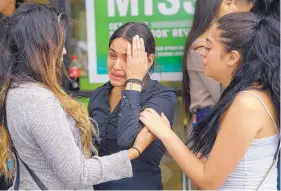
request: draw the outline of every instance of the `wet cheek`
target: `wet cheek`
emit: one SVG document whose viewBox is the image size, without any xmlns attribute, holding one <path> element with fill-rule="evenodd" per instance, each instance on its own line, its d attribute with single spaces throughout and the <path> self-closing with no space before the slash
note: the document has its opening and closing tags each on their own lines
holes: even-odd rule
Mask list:
<svg viewBox="0 0 281 191">
<path fill-rule="evenodd" d="M 119 63 L 119 69 L 120 69 L 125 72 L 127 67 L 127 64 L 125 60 L 121 60 L 120 58 Z"/>
<path fill-rule="evenodd" d="M 111 71 L 114 64 L 113 62 L 109 61 L 107 63 L 107 67 L 109 73 Z"/>
<path fill-rule="evenodd" d="M 206 53 L 204 49 L 199 52 L 201 57 L 203 58 L 206 57 Z"/>
<path fill-rule="evenodd" d="M 210 58 L 210 54 L 209 53 L 205 53 L 204 57 L 202 58 L 205 59 L 208 61 Z"/>
<path fill-rule="evenodd" d="M 127 66 L 127 64 L 123 64 L 122 67 L 122 69 L 125 73 Z"/>
<path fill-rule="evenodd" d="M 207 53 L 206 57 L 206 61 L 207 65 L 212 65 L 213 63 L 214 61 L 215 63 L 215 56 L 211 53 L 213 52 L 208 52 L 210 53 Z"/>
</svg>

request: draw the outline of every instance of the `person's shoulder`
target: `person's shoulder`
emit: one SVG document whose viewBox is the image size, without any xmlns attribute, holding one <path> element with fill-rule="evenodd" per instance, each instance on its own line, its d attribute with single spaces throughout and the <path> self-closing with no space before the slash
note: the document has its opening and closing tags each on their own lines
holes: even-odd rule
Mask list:
<svg viewBox="0 0 281 191">
<path fill-rule="evenodd" d="M 55 98 L 55 96 L 53 92 L 49 89 L 38 83 L 25 82 L 18 85 L 13 86 L 9 89 L 8 93 L 8 97 L 11 99 L 20 99 L 26 101 L 31 100 L 29 101 L 35 102 L 39 102 L 44 100 L 48 98 Z"/>
<path fill-rule="evenodd" d="M 109 88 L 110 84 L 110 82 L 108 82 L 104 84 L 103 85 L 96 88 L 91 94 L 90 99 L 94 99 L 99 96 L 100 96 L 104 97 L 105 91 L 106 93 L 107 88 Z"/>
<path fill-rule="evenodd" d="M 154 91 L 158 93 L 156 94 L 165 95 L 169 95 L 178 97 L 178 93 L 175 89 L 162 84 L 159 82 L 155 80 L 152 81 L 156 82 L 154 84 Z"/>
<path fill-rule="evenodd" d="M 18 114 L 18 118 L 21 115 L 18 113 L 25 113 L 24 116 L 32 113 L 37 112 L 37 111 L 39 107 L 43 107 L 48 108 L 46 107 L 53 106 L 60 107 L 60 102 L 52 91 L 42 85 L 41 85 L 37 83 L 31 83 L 27 82 L 29 83 L 22 83 L 16 86 L 11 87 L 8 92 L 7 97 L 7 109 Z"/>
<path fill-rule="evenodd" d="M 222 119 L 222 126 L 227 127 L 233 128 L 238 131 L 238 128 L 242 128 L 241 131 L 254 132 L 255 134 L 265 127 L 272 123 L 271 119 L 272 120 L 270 116 L 274 113 L 270 100 L 269 96 L 266 92 L 257 90 L 248 90 L 246 91 L 242 91 L 236 94 L 230 106 L 226 111 Z"/>
<path fill-rule="evenodd" d="M 89 103 L 88 106 L 88 110 L 90 113 L 92 109 L 98 105 L 103 104 L 106 99 L 105 99 L 107 95 L 106 94 L 108 93 L 107 89 L 110 88 L 111 85 L 110 82 L 108 82 L 103 85 L 95 89 L 92 93 L 90 97 Z"/>
<path fill-rule="evenodd" d="M 174 89 L 170 87 L 166 86 L 155 80 L 151 80 L 149 87 L 147 87 L 147 88 L 142 95 L 143 95 L 143 102 L 144 104 L 147 100 L 154 99 L 159 99 L 163 100 L 164 99 L 167 104 L 169 103 L 175 106 L 178 100 L 178 92 Z"/>
<path fill-rule="evenodd" d="M 232 104 L 234 104 L 238 107 L 241 107 L 241 109 L 248 110 L 253 110 L 264 109 L 260 107 L 262 105 L 262 101 L 261 101 L 263 96 L 262 93 L 259 92 L 254 90 L 249 90 L 247 91 L 242 91 L 240 92 L 236 95 Z"/>
<path fill-rule="evenodd" d="M 266 105 L 262 105 L 265 103 L 264 97 L 265 99 L 264 93 L 257 91 L 253 90 L 250 90 L 246 91 L 242 91 L 237 94 L 234 99 L 229 109 L 235 119 L 236 116 L 242 116 L 246 118 L 250 116 L 255 116 L 256 118 L 256 122 L 261 121 L 264 117 L 268 115 L 264 107 L 264 106 L 268 107 Z"/>
</svg>

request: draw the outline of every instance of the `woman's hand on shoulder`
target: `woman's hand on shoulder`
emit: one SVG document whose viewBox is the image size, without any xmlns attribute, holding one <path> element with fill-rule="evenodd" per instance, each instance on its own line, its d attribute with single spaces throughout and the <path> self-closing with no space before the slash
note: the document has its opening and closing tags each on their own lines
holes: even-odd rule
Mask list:
<svg viewBox="0 0 281 191">
<path fill-rule="evenodd" d="M 154 110 L 150 108 L 146 108 L 140 115 L 140 119 L 145 126 L 158 138 L 162 141 L 164 137 L 169 135 L 172 132 L 169 120 L 167 118 L 164 114 L 165 113 L 161 113 L 161 116 Z"/>
</svg>

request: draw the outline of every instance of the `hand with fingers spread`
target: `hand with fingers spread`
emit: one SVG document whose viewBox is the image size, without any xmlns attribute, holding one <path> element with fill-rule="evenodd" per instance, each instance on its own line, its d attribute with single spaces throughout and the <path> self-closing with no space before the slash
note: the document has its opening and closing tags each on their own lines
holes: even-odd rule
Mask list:
<svg viewBox="0 0 281 191">
<path fill-rule="evenodd" d="M 147 54 L 145 51 L 144 40 L 137 35 L 133 38 L 132 44 L 132 48 L 131 49 L 131 44 L 128 44 L 127 49 L 127 62 L 126 73 L 127 79 L 137 79 L 142 81 L 147 73 L 148 69 L 149 69 L 148 62 Z"/>
<path fill-rule="evenodd" d="M 161 116 L 154 110 L 150 108 L 146 109 L 140 114 L 140 119 L 145 126 L 158 138 L 162 141 L 163 137 L 167 135 L 172 132 L 170 125 L 170 123 L 166 116 L 165 117 L 164 113 L 161 113 Z"/>
</svg>

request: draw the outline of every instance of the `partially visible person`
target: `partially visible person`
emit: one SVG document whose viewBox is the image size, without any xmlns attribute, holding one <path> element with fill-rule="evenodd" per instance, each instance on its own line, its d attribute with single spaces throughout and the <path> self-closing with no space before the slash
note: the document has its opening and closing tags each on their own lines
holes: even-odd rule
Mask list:
<svg viewBox="0 0 281 191">
<path fill-rule="evenodd" d="M 220 0 L 221 2 L 220 6 L 217 12 L 217 16 L 218 18 L 223 16 L 227 14 L 238 12 L 249 12 L 257 1 L 261 1 L 265 2 L 269 0 Z"/>
<path fill-rule="evenodd" d="M 272 18 L 280 21 L 280 0 L 256 0 L 251 10 L 251 12 L 255 13 L 260 16 L 263 17 L 272 17 Z"/>
<path fill-rule="evenodd" d="M 269 19 L 274 19 L 280 22 L 280 0 L 224 0 L 219 11 L 218 17 L 219 15 L 219 17 L 230 13 L 239 11 L 240 12 L 243 8 L 244 10 L 242 11 L 250 11 L 261 17 L 261 18 L 266 17 Z M 278 160 L 278 187 L 277 185 L 279 191 L 280 189 L 280 160 Z"/>
<path fill-rule="evenodd" d="M 172 126 L 177 100 L 177 92 L 170 88 L 163 86 L 157 81 L 151 79 L 148 72 L 153 70 L 155 53 L 155 42 L 152 34 L 148 27 L 143 23 L 130 22 L 123 25 L 114 32 L 109 41 L 109 48 L 107 60 L 107 65 L 109 81 L 94 91 L 89 102 L 89 113 L 91 117 L 97 121 L 101 139 L 99 146 L 99 152 L 101 156 L 106 156 L 131 147 L 138 134 L 144 126 L 139 120 L 140 112 L 147 108 L 153 108 L 159 113 L 164 112 L 169 119 Z M 160 162 L 165 150 L 160 140 L 155 140 L 138 159 L 132 161 L 133 177 L 120 180 L 112 181 L 95 186 L 95 189 L 107 190 L 111 189 L 118 190 L 163 190 Z M 137 47 L 141 52 L 137 53 L 130 47 Z M 142 44 L 138 45 L 139 40 Z"/>
<path fill-rule="evenodd" d="M 45 5 L 35 4 L 25 4 L 18 8 L 13 15 L 4 19 L 1 24 L 0 39 L 0 128 L 0 172 L 11 178 L 15 169 L 16 175 L 12 189 L 36 190 L 41 189 L 61 190 L 68 189 L 91 189 L 94 184 L 133 176 L 131 160 L 136 159 L 154 139 L 145 127 L 141 130 L 133 145 L 127 149 L 106 157 L 98 157 L 96 148 L 92 145 L 93 137 L 96 133 L 82 104 L 74 100 L 63 91 L 60 84 L 62 72 L 62 57 L 66 52 L 64 47 L 67 18 L 65 14 L 60 14 L 53 9 Z M 14 165 L 11 171 L 9 161 L 13 161 Z"/>
<path fill-rule="evenodd" d="M 213 21 L 224 15 L 235 12 L 246 12 L 250 11 L 261 17 L 266 17 L 275 19 L 280 22 L 280 0 L 196 0 L 195 11 L 193 23 L 191 30 L 187 38 L 185 45 L 182 68 L 183 77 L 182 84 L 182 94 L 184 110 L 187 116 L 191 119 L 192 125 L 194 127 L 210 113 L 219 99 L 224 87 L 220 88 L 220 83 L 210 78 L 205 75 L 200 52 L 204 47 L 206 43 L 206 35 Z M 280 190 L 280 178 L 278 178 L 278 187 Z M 278 163 L 278 168 L 280 171 L 280 160 Z"/>
<path fill-rule="evenodd" d="M 218 13 L 218 17 L 220 17 L 230 13 L 237 12 L 246 12 L 250 11 L 261 17 L 273 18 L 277 20 L 280 20 L 280 0 L 222 0 L 221 6 Z"/>
<path fill-rule="evenodd" d="M 12 16 L 13 14 L 16 10 L 23 2 L 23 0 L 1 0 L 0 3 L 0 20 L 1 18 L 1 17 L 6 16 Z"/>
<path fill-rule="evenodd" d="M 191 30 L 187 38 L 185 45 L 182 68 L 183 77 L 182 84 L 182 92 L 183 104 L 185 109 L 185 113 L 192 118 L 192 125 L 193 127 L 205 117 L 212 109 L 215 105 L 219 99 L 220 95 L 220 83 L 206 76 L 202 64 L 202 59 L 200 55 L 200 52 L 204 47 L 206 43 L 206 39 L 207 31 L 210 26 L 212 21 L 216 18 L 218 10 L 221 4 L 221 0 L 196 0 L 195 11 L 193 23 Z"/>
<path fill-rule="evenodd" d="M 277 169 L 276 160 L 280 150 L 280 26 L 280 22 L 271 18 L 261 18 L 250 12 L 227 14 L 214 23 L 207 36 L 207 44 L 201 54 L 206 75 L 222 83 L 226 88 L 212 112 L 193 129 L 188 143 L 192 142 L 191 150 L 187 148 L 171 129 L 168 120 L 164 114 L 159 115 L 152 109 L 147 109 L 141 113 L 140 119 L 149 130 L 164 143 L 165 147 L 183 171 L 202 189 L 213 190 L 217 189 L 226 190 L 277 190 Z"/>
<path fill-rule="evenodd" d="M 210 78 L 205 75 L 203 67 L 201 63 L 202 61 L 200 53 L 206 43 L 206 34 L 212 22 L 216 19 L 224 15 L 235 12 L 246 12 L 251 11 L 260 16 L 271 16 L 275 19 L 280 19 L 280 0 L 201 0 L 197 0 L 196 3 L 193 24 L 190 32 L 187 38 L 185 45 L 182 68 L 183 78 L 182 82 L 183 102 L 186 114 L 190 117 L 192 116 L 193 127 L 207 116 L 219 99 L 221 94 L 221 88 L 219 82 L 216 81 Z"/>
<path fill-rule="evenodd" d="M 0 3 L 0 15 L 8 16 L 12 16 L 15 11 L 17 7 L 17 3 L 16 0 L 1 0 Z"/>
<path fill-rule="evenodd" d="M 1 0 L 0 3 L 0 21 L 6 17 L 7 16 L 11 16 L 15 11 L 18 6 L 18 2 L 15 0 Z M 2 175 L 1 176 L 1 171 L 0 173 L 0 190 L 7 190 L 11 185 L 11 181 L 8 182 L 6 177 Z"/>
<path fill-rule="evenodd" d="M 210 78 L 205 75 L 200 52 L 206 44 L 206 36 L 212 22 L 220 16 L 233 12 L 237 12 L 250 11 L 254 3 L 250 0 L 197 0 L 196 3 L 193 24 L 185 44 L 182 68 L 183 78 L 182 82 L 183 102 L 186 115 L 189 116 L 192 121 L 192 126 L 194 127 L 210 113 L 220 97 L 221 93 L 221 87 L 220 83 Z"/>
</svg>

